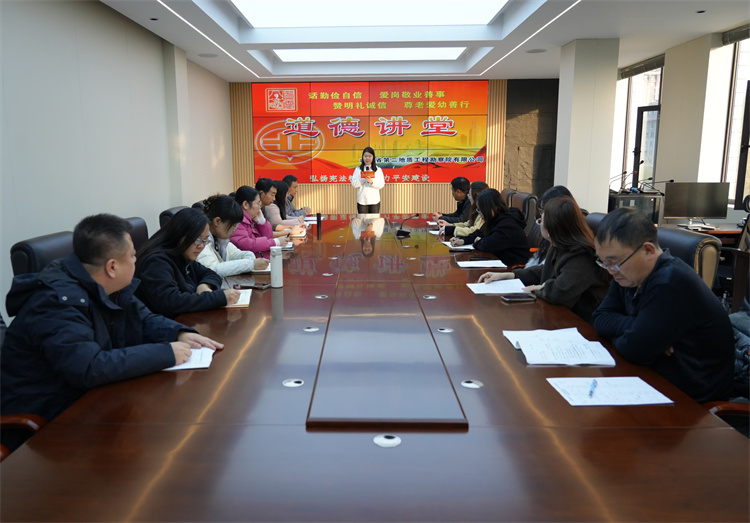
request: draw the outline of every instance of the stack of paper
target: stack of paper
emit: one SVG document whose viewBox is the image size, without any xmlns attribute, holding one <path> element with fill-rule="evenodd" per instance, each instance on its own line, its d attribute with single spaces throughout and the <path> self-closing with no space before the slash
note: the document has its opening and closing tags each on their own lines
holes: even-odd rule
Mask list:
<svg viewBox="0 0 750 523">
<path fill-rule="evenodd" d="M 429 221 L 429 220 L 425 223 L 430 226 L 434 226 L 438 224 L 437 223 L 436 221 Z"/>
<path fill-rule="evenodd" d="M 576 377 L 578 378 L 547 378 L 548 382 L 573 406 L 639 405 L 662 404 L 670 404 L 674 402 L 637 377 L 599 377 L 594 379 Z"/>
<path fill-rule="evenodd" d="M 228 308 L 234 308 L 249 307 L 252 291 L 252 289 L 243 289 L 239 291 L 240 293 L 240 297 L 237 303 L 233 304 L 229 304 L 224 307 Z"/>
<path fill-rule="evenodd" d="M 433 235 L 439 235 L 440 231 L 438 230 L 429 230 L 428 232 Z"/>
<path fill-rule="evenodd" d="M 192 353 L 189 359 L 184 363 L 164 369 L 165 371 L 180 370 L 196 369 L 209 368 L 215 350 L 205 347 L 197 349 L 191 349 Z"/>
<path fill-rule="evenodd" d="M 533 365 L 591 365 L 614 366 L 615 361 L 605 347 L 598 342 L 592 342 L 583 337 L 576 328 L 554 330 L 516 331 L 503 331 L 504 336 L 512 343 L 515 348 L 523 351 L 528 364 Z"/>
<path fill-rule="evenodd" d="M 470 260 L 468 261 L 457 261 L 459 267 L 464 268 L 506 268 L 507 266 L 500 260 Z"/>
<path fill-rule="evenodd" d="M 315 215 L 304 216 L 304 221 L 310 223 L 317 223 L 317 216 Z M 322 215 L 321 218 L 321 220 L 325 220 L 327 218 L 326 217 Z"/>
<path fill-rule="evenodd" d="M 444 241 L 440 243 L 442 243 L 447 246 L 448 246 L 451 251 L 465 251 L 474 250 L 474 249 L 473 245 L 466 245 L 458 246 L 450 245 L 452 244 L 448 241 Z"/>
<path fill-rule="evenodd" d="M 512 279 L 510 280 L 501 280 L 488 283 L 467 283 L 466 285 L 476 294 L 496 294 L 529 293 L 522 290 L 525 286 L 520 279 Z"/>
</svg>

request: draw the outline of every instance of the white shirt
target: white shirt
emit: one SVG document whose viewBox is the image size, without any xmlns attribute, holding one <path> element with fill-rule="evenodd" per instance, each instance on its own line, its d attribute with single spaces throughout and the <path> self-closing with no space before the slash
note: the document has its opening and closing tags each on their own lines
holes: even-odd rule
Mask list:
<svg viewBox="0 0 750 523">
<path fill-rule="evenodd" d="M 378 168 L 376 172 L 375 170 L 372 186 L 361 176 L 361 172 L 358 166 L 354 171 L 351 178 L 351 183 L 353 187 L 357 188 L 357 203 L 363 205 L 368 205 L 380 203 L 380 190 L 385 186 L 385 181 L 382 168 Z"/>
</svg>

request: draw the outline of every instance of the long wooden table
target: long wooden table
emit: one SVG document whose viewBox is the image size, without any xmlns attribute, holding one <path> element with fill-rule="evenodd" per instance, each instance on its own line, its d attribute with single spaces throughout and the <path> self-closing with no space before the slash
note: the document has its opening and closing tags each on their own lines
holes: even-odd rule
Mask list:
<svg viewBox="0 0 750 523">
<path fill-rule="evenodd" d="M 494 296 L 473 295 L 464 283 L 475 281 L 482 271 L 460 269 L 455 262 L 468 254 L 453 255 L 424 229 L 424 220 L 413 222 L 412 237 L 398 241 L 388 229 L 375 243 L 375 255 L 366 258 L 346 219 L 325 219 L 319 240 L 315 228 L 285 261 L 284 288 L 253 292 L 250 308 L 185 315 L 179 320 L 226 344 L 208 370 L 158 373 L 92 390 L 0 465 L 0 520 L 9 521 L 747 521 L 749 516 L 748 440 L 647 368 L 631 365 L 614 353 L 616 367 L 531 367 L 503 336 L 501 330 L 576 327 L 589 339 L 599 340 L 593 328 L 565 309 L 542 302 L 506 304 Z M 673 405 L 617 407 L 570 407 L 544 379 L 555 376 L 634 376 L 639 376 L 674 401 Z M 376 446 L 373 438 L 383 434 L 398 436 L 402 444 L 389 449 Z M 464 380 L 484 383 L 480 389 L 461 386 Z"/>
</svg>

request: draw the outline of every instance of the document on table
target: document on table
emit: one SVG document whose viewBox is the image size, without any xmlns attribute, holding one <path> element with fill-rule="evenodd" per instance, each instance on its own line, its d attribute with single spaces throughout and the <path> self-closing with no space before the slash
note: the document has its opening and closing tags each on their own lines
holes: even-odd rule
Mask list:
<svg viewBox="0 0 750 523">
<path fill-rule="evenodd" d="M 518 331 L 504 330 L 503 334 L 511 343 L 517 349 L 521 349 L 524 344 L 534 340 L 538 340 L 546 342 L 569 343 L 584 343 L 588 341 L 575 327 L 570 328 L 553 330 L 540 329 L 531 331 Z"/>
<path fill-rule="evenodd" d="M 513 279 L 511 280 L 501 280 L 488 283 L 467 283 L 466 285 L 476 294 L 494 294 L 529 293 L 522 290 L 525 286 L 520 279 Z"/>
<path fill-rule="evenodd" d="M 521 348 L 529 365 L 590 365 L 615 366 L 615 360 L 601 343 L 589 341 L 570 343 L 560 343 L 553 341 L 532 340 L 523 342 Z"/>
<path fill-rule="evenodd" d="M 179 370 L 198 369 L 209 368 L 214 353 L 214 349 L 204 347 L 197 349 L 193 348 L 191 349 L 192 353 L 188 360 L 184 363 L 167 368 L 162 370 L 168 371 Z"/>
<path fill-rule="evenodd" d="M 292 242 L 288 242 L 287 244 L 281 247 L 281 250 L 284 251 L 292 251 L 294 250 L 294 246 Z"/>
<path fill-rule="evenodd" d="M 468 261 L 457 261 L 459 267 L 464 268 L 506 268 L 507 266 L 500 260 L 470 260 Z"/>
<path fill-rule="evenodd" d="M 474 249 L 473 245 L 464 245 L 458 246 L 450 245 L 452 244 L 448 241 L 444 241 L 440 243 L 442 243 L 448 247 L 452 251 L 467 251 L 474 250 Z"/>
<path fill-rule="evenodd" d="M 307 233 L 308 232 L 304 231 L 299 234 L 290 234 L 289 238 L 302 238 L 306 237 Z"/>
<path fill-rule="evenodd" d="M 316 223 L 317 221 L 317 216 L 314 215 L 304 216 L 304 221 L 307 222 L 312 223 Z M 321 220 L 325 220 L 326 218 L 325 216 L 321 216 Z"/>
<path fill-rule="evenodd" d="M 228 308 L 234 308 L 249 307 L 252 291 L 252 289 L 242 289 L 238 291 L 240 292 L 240 297 L 237 303 L 233 304 L 229 304 L 224 307 Z"/>
<path fill-rule="evenodd" d="M 430 226 L 434 226 L 438 224 L 437 223 L 436 221 L 427 221 L 426 224 Z"/>
<path fill-rule="evenodd" d="M 428 232 L 433 235 L 439 235 L 440 231 L 438 230 L 429 230 Z"/>
<path fill-rule="evenodd" d="M 573 406 L 641 405 L 670 404 L 675 403 L 638 377 L 601 377 L 595 378 L 596 384 L 593 386 L 594 378 L 547 378 L 547 381 Z"/>
</svg>

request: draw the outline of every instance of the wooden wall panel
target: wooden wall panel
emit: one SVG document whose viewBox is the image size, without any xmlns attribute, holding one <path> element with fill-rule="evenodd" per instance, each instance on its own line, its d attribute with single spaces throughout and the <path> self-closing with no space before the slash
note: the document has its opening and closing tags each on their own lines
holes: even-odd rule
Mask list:
<svg viewBox="0 0 750 523">
<path fill-rule="evenodd" d="M 230 96 L 232 120 L 232 147 L 235 188 L 244 185 L 254 185 L 253 172 L 252 89 L 250 83 L 230 83 Z M 388 183 L 381 193 L 382 198 L 381 213 L 450 212 L 455 211 L 455 202 L 450 194 L 450 184 L 444 183 L 414 184 L 406 183 Z M 501 190 L 504 156 L 505 117 L 507 80 L 490 80 L 489 85 L 487 156 L 486 160 L 487 182 L 491 187 Z M 347 214 L 356 213 L 356 190 L 348 184 L 300 184 L 297 206 L 305 205 L 311 207 L 314 211 L 329 214 Z"/>
</svg>

